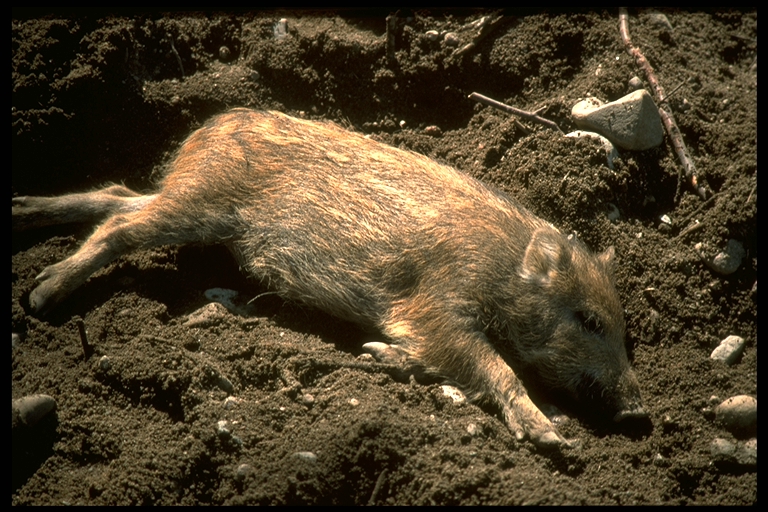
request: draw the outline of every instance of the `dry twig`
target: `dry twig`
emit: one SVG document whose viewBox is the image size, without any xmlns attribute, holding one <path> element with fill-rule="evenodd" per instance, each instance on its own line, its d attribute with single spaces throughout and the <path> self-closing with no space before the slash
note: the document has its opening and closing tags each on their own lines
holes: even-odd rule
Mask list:
<svg viewBox="0 0 768 512">
<path fill-rule="evenodd" d="M 563 133 L 557 124 L 552 121 L 539 116 L 537 113 L 521 110 L 497 101 L 475 92 L 473 92 L 468 97 L 474 100 L 510 114 L 518 116 L 528 120 L 536 122 Z M 541 110 L 540 108 L 537 112 Z"/>
<path fill-rule="evenodd" d="M 387 468 L 384 468 L 379 475 L 376 482 L 371 496 L 367 505 L 371 506 L 375 505 L 379 493 L 385 481 L 387 473 Z"/>
<path fill-rule="evenodd" d="M 666 130 L 685 172 L 686 178 L 701 197 L 706 200 L 707 193 L 705 188 L 699 184 L 694 163 L 688 152 L 679 129 L 667 101 L 668 97 L 664 92 L 650 64 L 639 49 L 632 44 L 628 28 L 628 16 L 626 8 L 619 8 L 620 34 L 628 52 L 635 60 L 636 64 L 643 70 L 659 105 L 659 113 Z"/>
<path fill-rule="evenodd" d="M 175 56 L 181 72 L 182 77 L 185 77 L 185 74 L 181 57 L 176 48 L 174 42 L 172 34 L 168 34 L 172 51 Z"/>
<path fill-rule="evenodd" d="M 78 329 L 82 347 L 85 360 L 88 360 L 94 352 L 93 347 L 89 343 L 87 338 L 87 334 L 84 322 L 80 316 L 75 316 L 74 320 Z"/>
<path fill-rule="evenodd" d="M 397 13 L 386 16 L 386 51 L 388 62 L 392 63 L 396 62 L 395 53 L 397 18 Z"/>
</svg>

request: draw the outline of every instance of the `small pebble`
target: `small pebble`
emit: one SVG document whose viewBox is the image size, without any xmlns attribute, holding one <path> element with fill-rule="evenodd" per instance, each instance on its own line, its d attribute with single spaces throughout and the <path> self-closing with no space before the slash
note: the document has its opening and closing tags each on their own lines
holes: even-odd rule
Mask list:
<svg viewBox="0 0 768 512">
<path fill-rule="evenodd" d="M 301 396 L 301 403 L 306 406 L 310 407 L 314 404 L 315 400 L 314 396 L 312 394 L 306 393 Z"/>
<path fill-rule="evenodd" d="M 449 32 L 445 34 L 444 39 L 445 44 L 449 46 L 457 46 L 460 44 L 460 40 L 457 35 L 453 32 Z"/>
<path fill-rule="evenodd" d="M 281 39 L 287 36 L 288 32 L 287 19 L 281 18 L 274 27 L 274 35 L 276 39 Z"/>
<path fill-rule="evenodd" d="M 431 126 L 427 126 L 424 130 L 424 133 L 427 135 L 438 137 L 442 135 L 442 131 L 439 127 L 434 125 L 429 125 Z"/>
<path fill-rule="evenodd" d="M 234 393 L 234 386 L 230 380 L 223 376 L 219 375 L 217 382 L 217 386 L 222 390 L 229 394 Z"/>
<path fill-rule="evenodd" d="M 99 368 L 103 371 L 109 371 L 111 368 L 111 362 L 108 356 L 104 355 L 99 360 L 98 365 L 99 363 Z"/>
<path fill-rule="evenodd" d="M 230 58 L 231 54 L 230 49 L 226 46 L 221 46 L 219 49 L 219 56 L 220 60 L 225 61 L 226 61 Z"/>
<path fill-rule="evenodd" d="M 235 471 L 235 480 L 239 481 L 243 481 L 247 476 L 253 472 L 253 468 L 250 464 L 243 463 L 238 466 Z"/>
<path fill-rule="evenodd" d="M 430 41 L 436 41 L 439 37 L 439 33 L 434 30 L 430 30 L 425 33 L 425 34 Z"/>
<path fill-rule="evenodd" d="M 470 423 L 466 428 L 467 432 L 470 436 L 477 436 L 480 432 L 480 428 L 474 423 Z"/>
<path fill-rule="evenodd" d="M 311 463 L 315 463 L 317 460 L 317 456 L 313 452 L 305 451 L 303 452 L 298 452 L 294 453 L 294 457 L 298 458 L 297 459 L 305 461 Z"/>
<path fill-rule="evenodd" d="M 359 404 L 360 403 L 358 399 L 354 398 L 351 398 L 348 403 L 354 407 L 357 407 Z"/>
<path fill-rule="evenodd" d="M 638 90 L 643 89 L 644 86 L 642 81 L 639 77 L 635 76 L 629 80 L 628 84 L 628 88 L 630 92 L 633 92 Z"/>
<path fill-rule="evenodd" d="M 227 396 L 223 402 L 223 407 L 228 410 L 235 408 L 236 406 L 242 402 L 243 402 L 243 399 L 232 396 Z"/>
<path fill-rule="evenodd" d="M 231 432 L 229 428 L 229 422 L 225 420 L 219 420 L 216 425 L 216 432 L 221 439 L 227 439 L 231 436 Z"/>
<path fill-rule="evenodd" d="M 20 337 L 18 333 L 12 333 L 12 348 L 15 348 L 20 345 Z"/>
<path fill-rule="evenodd" d="M 606 212 L 606 216 L 610 222 L 614 222 L 620 219 L 620 212 L 617 206 L 611 202 L 607 204 L 608 211 Z"/>
<path fill-rule="evenodd" d="M 744 339 L 738 336 L 731 335 L 721 341 L 719 345 L 715 348 L 711 354 L 711 359 L 719 360 L 729 365 L 734 364 L 743 351 L 745 344 Z"/>
<path fill-rule="evenodd" d="M 750 436 L 756 434 L 757 424 L 757 399 L 750 396 L 744 395 L 739 395 L 727 399 L 715 408 L 716 421 L 721 424 L 734 435 Z"/>
</svg>

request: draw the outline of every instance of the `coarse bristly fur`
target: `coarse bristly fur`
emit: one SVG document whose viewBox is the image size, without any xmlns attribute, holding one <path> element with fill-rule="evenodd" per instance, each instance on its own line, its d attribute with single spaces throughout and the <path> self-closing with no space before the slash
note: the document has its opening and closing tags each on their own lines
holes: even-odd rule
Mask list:
<svg viewBox="0 0 768 512">
<path fill-rule="evenodd" d="M 68 222 L 103 222 L 74 255 L 43 270 L 30 297 L 30 308 L 40 315 L 56 305 L 98 269 L 128 251 L 165 244 L 224 243 L 233 251 L 244 269 L 283 296 L 383 332 L 391 344 L 377 344 L 376 357 L 402 360 L 460 384 L 471 398 L 491 400 L 499 406 L 509 427 L 520 440 L 527 436 L 541 446 L 565 444 L 548 418 L 534 405 L 513 367 L 532 376 L 545 389 L 562 392 L 592 407 L 598 406 L 616 419 L 644 416 L 637 381 L 629 364 L 624 343 L 624 317 L 613 280 L 614 253 L 612 248 L 597 256 L 521 206 L 516 201 L 455 170 L 417 154 L 390 147 L 334 125 L 293 118 L 280 113 L 236 109 L 213 118 L 183 143 L 155 195 L 140 195 L 118 184 L 89 193 L 52 197 L 14 197 L 12 211 L 14 230 Z"/>
</svg>

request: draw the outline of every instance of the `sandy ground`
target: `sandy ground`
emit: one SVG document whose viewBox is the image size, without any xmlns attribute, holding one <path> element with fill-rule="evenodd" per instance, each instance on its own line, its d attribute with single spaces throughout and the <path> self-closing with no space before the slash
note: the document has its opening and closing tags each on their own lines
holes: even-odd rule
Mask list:
<svg viewBox="0 0 768 512">
<path fill-rule="evenodd" d="M 269 294 L 257 300 L 247 316 L 225 313 L 208 325 L 189 325 L 188 316 L 207 303 L 205 291 L 217 287 L 235 290 L 246 300 L 268 290 L 240 274 L 233 258 L 221 247 L 164 247 L 127 255 L 100 271 L 49 316 L 39 317 L 29 312 L 27 298 L 41 269 L 73 253 L 94 227 L 65 226 L 12 234 L 12 330 L 21 337 L 12 349 L 12 398 L 43 392 L 56 398 L 59 408 L 31 430 L 13 432 L 12 504 L 698 504 L 737 505 L 757 502 L 757 465 L 729 463 L 711 455 L 714 438 L 745 444 L 713 421 L 712 406 L 733 395 L 757 395 L 757 187 L 757 11 L 664 12 L 669 25 L 651 11 L 630 11 L 630 32 L 668 92 L 680 86 L 669 101 L 710 198 L 704 202 L 686 183 L 668 137 L 656 150 L 622 153 L 611 173 L 597 143 L 574 140 L 467 100 L 473 90 L 556 121 L 566 132 L 575 129 L 569 109 L 589 94 L 609 102 L 627 94 L 629 78 L 641 74 L 620 43 L 617 11 L 566 13 L 507 13 L 488 35 L 463 54 L 455 52 L 476 37 L 473 23 L 491 11 L 399 12 L 391 55 L 387 56 L 384 10 L 377 12 L 293 12 L 97 15 L 14 12 L 12 27 L 12 195 L 44 195 L 86 190 L 111 182 L 150 191 L 181 141 L 212 115 L 237 106 L 278 110 L 312 119 L 329 119 L 390 144 L 426 154 L 514 195 L 530 209 L 599 251 L 614 245 L 618 258 L 618 286 L 627 315 L 627 339 L 653 429 L 640 437 L 592 427 L 575 413 L 559 427 L 564 436 L 581 440 L 579 448 L 550 453 L 515 439 L 494 410 L 452 401 L 439 386 L 402 382 L 359 356 L 367 334 L 352 325 Z M 695 248 L 699 243 L 713 256 L 732 238 L 742 244 L 746 255 L 735 273 L 725 276 L 712 271 Z M 730 367 L 708 357 L 720 340 L 733 333 L 747 340 L 743 355 Z M 84 357 L 76 320 L 82 317 L 94 355 Z M 444 42 L 444 32 L 455 32 L 458 47 Z M 280 34 L 279 19 L 287 18 L 287 32 Z"/>
</svg>

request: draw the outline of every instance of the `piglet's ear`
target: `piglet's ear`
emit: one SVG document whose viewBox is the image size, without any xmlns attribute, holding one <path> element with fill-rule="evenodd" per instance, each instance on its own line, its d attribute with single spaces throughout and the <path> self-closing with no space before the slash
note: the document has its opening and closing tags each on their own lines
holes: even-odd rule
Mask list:
<svg viewBox="0 0 768 512">
<path fill-rule="evenodd" d="M 598 255 L 599 261 L 608 269 L 612 272 L 614 272 L 616 263 L 615 254 L 615 250 L 613 246 L 610 246 L 602 253 Z"/>
<path fill-rule="evenodd" d="M 535 231 L 525 253 L 521 270 L 521 277 L 525 280 L 531 282 L 537 282 L 541 284 L 548 284 L 558 272 L 562 272 L 567 269 L 571 261 L 571 247 L 560 233 L 550 228 L 541 228 Z"/>
</svg>

